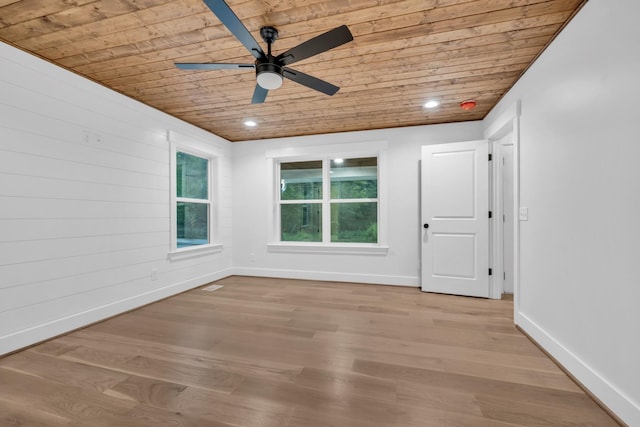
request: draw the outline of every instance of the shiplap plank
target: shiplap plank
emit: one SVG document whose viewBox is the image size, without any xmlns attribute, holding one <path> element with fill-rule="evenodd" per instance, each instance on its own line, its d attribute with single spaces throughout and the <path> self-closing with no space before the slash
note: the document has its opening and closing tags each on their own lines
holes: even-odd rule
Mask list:
<svg viewBox="0 0 640 427">
<path fill-rule="evenodd" d="M 28 263 L 35 263 L 41 261 L 79 257 L 88 255 L 101 254 L 109 255 L 116 252 L 167 245 L 168 241 L 166 232 L 153 232 L 147 233 L 120 234 L 105 236 L 93 236 L 78 238 L 64 238 L 52 240 L 40 240 L 0 243 L 0 252 L 5 254 L 0 262 L 0 266 Z"/>
<path fill-rule="evenodd" d="M 31 219 L 23 218 L 21 219 L 6 219 L 0 222 L 0 242 L 18 242 L 52 240 L 75 238 L 102 237 L 125 235 L 134 236 L 138 234 L 155 233 L 169 233 L 169 220 L 164 218 L 138 218 L 118 219 L 114 218 L 100 219 Z"/>
<path fill-rule="evenodd" d="M 158 190 L 169 190 L 169 178 L 168 171 L 161 176 L 138 171 L 134 168 L 127 170 L 116 165 L 101 165 L 88 162 L 81 158 L 73 159 L 68 159 L 58 153 L 58 157 L 49 157 L 38 154 L 22 153 L 4 150 L 0 150 L 0 170 L 7 174 L 22 175 L 28 174 L 39 177 L 50 177 L 54 179 L 113 185 Z M 132 159 L 131 163 L 135 163 L 135 159 Z"/>
</svg>

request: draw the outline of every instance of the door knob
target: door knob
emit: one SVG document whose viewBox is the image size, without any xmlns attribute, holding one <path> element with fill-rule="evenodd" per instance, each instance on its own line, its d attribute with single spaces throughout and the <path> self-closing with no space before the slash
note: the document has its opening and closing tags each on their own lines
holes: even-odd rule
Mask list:
<svg viewBox="0 0 640 427">
<path fill-rule="evenodd" d="M 428 229 L 429 228 L 429 224 L 426 223 L 423 225 L 424 229 Z"/>
</svg>

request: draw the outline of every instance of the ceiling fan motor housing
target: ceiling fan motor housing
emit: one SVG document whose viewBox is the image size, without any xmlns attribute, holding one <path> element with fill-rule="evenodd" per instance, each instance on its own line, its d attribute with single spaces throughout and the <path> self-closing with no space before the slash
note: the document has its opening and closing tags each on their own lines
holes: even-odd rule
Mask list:
<svg viewBox="0 0 640 427">
<path fill-rule="evenodd" d="M 260 29 L 261 36 L 268 46 L 268 53 L 261 58 L 257 59 L 255 63 L 257 83 L 263 88 L 269 90 L 277 89 L 282 85 L 283 79 L 283 73 L 282 66 L 276 63 L 275 59 L 271 53 L 271 46 L 278 37 L 278 32 L 276 28 L 269 26 L 265 26 Z"/>
<path fill-rule="evenodd" d="M 271 26 L 265 26 L 260 29 L 260 34 L 262 38 L 268 45 L 273 43 L 278 37 L 278 33 L 277 29 Z"/>
</svg>

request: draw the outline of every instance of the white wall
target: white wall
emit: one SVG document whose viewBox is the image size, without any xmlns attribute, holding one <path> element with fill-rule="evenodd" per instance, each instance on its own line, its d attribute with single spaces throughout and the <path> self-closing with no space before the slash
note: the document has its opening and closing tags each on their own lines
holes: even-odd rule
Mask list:
<svg viewBox="0 0 640 427">
<path fill-rule="evenodd" d="M 420 274 L 420 240 L 421 236 L 419 178 L 420 147 L 424 145 L 478 139 L 482 138 L 482 122 L 463 123 L 431 126 L 424 126 L 290 138 L 285 138 L 235 143 L 233 147 L 234 223 L 233 250 L 233 262 L 235 270 L 238 274 L 311 279 L 418 286 Z M 269 219 L 273 205 L 271 199 L 273 180 L 269 166 L 272 160 L 266 156 L 271 152 L 304 147 L 325 147 L 353 143 L 372 142 L 377 143 L 386 141 L 388 147 L 386 159 L 388 206 L 388 253 L 384 255 L 277 253 L 267 251 L 267 244 L 272 243 Z"/>
<path fill-rule="evenodd" d="M 606 1 L 591 0 L 581 11 L 485 120 L 488 127 L 514 103 L 521 100 L 520 137 L 520 205 L 529 207 L 529 222 L 520 222 L 521 240 L 521 269 L 517 323 L 557 358 L 582 382 L 630 425 L 640 426 L 640 283 L 638 272 L 640 257 L 640 123 L 638 112 L 640 93 L 640 27 L 637 22 L 640 11 L 640 3 L 635 0 Z"/>
<path fill-rule="evenodd" d="M 0 355 L 80 326 L 227 275 L 232 261 L 229 246 L 218 254 L 179 261 L 166 261 L 170 242 L 169 167 L 169 145 L 165 137 L 168 129 L 213 147 L 221 153 L 221 241 L 231 243 L 231 144 L 226 141 L 4 44 L 0 46 Z M 158 269 L 158 281 L 151 281 L 151 269 Z M 101 143 L 85 142 L 99 137 Z"/>
</svg>

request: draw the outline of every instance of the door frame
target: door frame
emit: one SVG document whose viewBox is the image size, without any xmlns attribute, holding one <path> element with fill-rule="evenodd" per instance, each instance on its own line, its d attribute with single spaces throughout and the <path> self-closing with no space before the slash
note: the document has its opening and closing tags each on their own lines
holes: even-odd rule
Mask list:
<svg viewBox="0 0 640 427">
<path fill-rule="evenodd" d="M 520 160 L 520 137 L 519 132 L 520 102 L 518 101 L 509 108 L 490 125 L 485 130 L 485 138 L 489 140 L 493 153 L 497 153 L 494 159 L 498 160 L 501 148 L 498 142 L 502 137 L 512 131 L 511 145 L 513 145 L 513 177 L 514 181 L 513 208 L 514 216 L 518 214 L 520 202 Z M 491 231 L 491 257 L 494 262 L 494 269 L 495 273 L 492 277 L 490 294 L 491 298 L 500 299 L 503 291 L 504 257 L 504 251 L 502 227 L 494 226 Z M 493 217 L 497 220 L 502 218 L 504 213 L 502 191 L 502 166 L 500 161 L 494 161 L 491 168 L 492 182 L 491 188 L 492 192 L 491 203 L 495 213 Z M 519 312 L 520 266 L 520 225 L 518 217 L 513 220 L 514 228 L 513 256 L 514 306 L 514 314 Z"/>
</svg>

